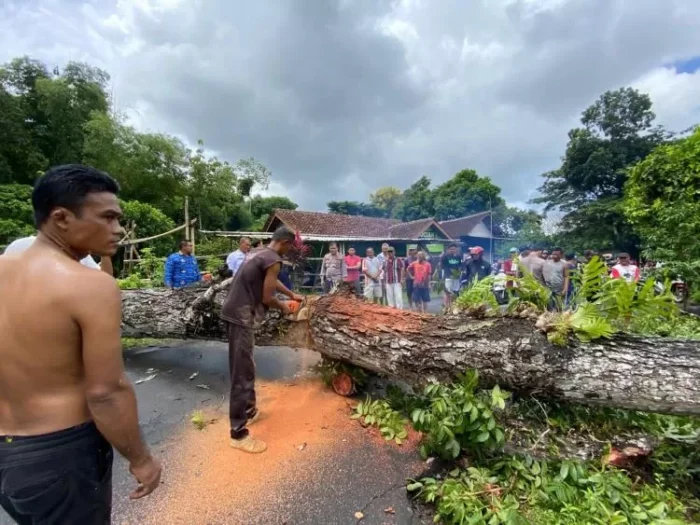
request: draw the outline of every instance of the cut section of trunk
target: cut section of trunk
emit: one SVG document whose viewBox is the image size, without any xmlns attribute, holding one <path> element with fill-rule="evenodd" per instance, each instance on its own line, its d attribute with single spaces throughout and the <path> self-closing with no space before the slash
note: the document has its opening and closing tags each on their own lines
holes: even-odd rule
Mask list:
<svg viewBox="0 0 700 525">
<path fill-rule="evenodd" d="M 475 368 L 487 384 L 499 384 L 511 390 L 581 403 L 657 412 L 700 415 L 700 343 L 693 341 L 635 337 L 624 335 L 588 343 L 572 342 L 567 348 L 552 345 L 531 319 L 504 317 L 476 319 L 460 315 L 438 316 L 396 310 L 371 304 L 347 294 L 340 293 L 318 298 L 309 298 L 310 320 L 303 322 L 288 322 L 277 312 L 270 312 L 257 333 L 258 346 L 281 345 L 310 348 L 329 358 L 336 359 L 419 386 L 429 379 L 452 380 L 467 369 Z M 123 292 L 123 335 L 137 337 L 225 339 L 225 330 L 218 316 L 227 282 L 206 289 L 198 288 L 179 290 L 136 290 Z"/>
</svg>

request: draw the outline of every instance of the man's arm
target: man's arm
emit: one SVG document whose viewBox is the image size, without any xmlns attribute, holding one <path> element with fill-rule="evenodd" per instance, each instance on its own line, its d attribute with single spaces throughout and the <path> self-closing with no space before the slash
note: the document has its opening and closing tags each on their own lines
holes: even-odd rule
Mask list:
<svg viewBox="0 0 700 525">
<path fill-rule="evenodd" d="M 277 292 L 286 296 L 293 300 L 298 301 L 303 301 L 304 297 L 291 291 L 278 279 L 277 284 L 276 290 Z"/>
<path fill-rule="evenodd" d="M 472 268 L 473 264 L 472 266 L 471 262 L 465 266 L 465 280 L 467 284 L 466 286 L 470 286 L 472 284 L 472 280 L 474 276 L 474 272 Z"/>
<path fill-rule="evenodd" d="M 407 273 L 412 280 L 415 280 L 415 270 L 412 262 L 411 264 L 409 264 L 406 270 L 407 270 Z"/>
<path fill-rule="evenodd" d="M 130 470 L 140 485 L 131 495 L 132 499 L 140 498 L 152 492 L 160 483 L 161 468 L 159 463 L 152 457 L 139 432 L 137 405 L 134 390 L 124 371 L 121 343 L 121 295 L 114 279 L 96 271 L 82 294 L 75 298 L 75 318 L 81 330 L 86 401 L 92 417 L 100 432 L 130 463 Z"/>
<path fill-rule="evenodd" d="M 226 264 L 229 269 L 235 274 L 236 272 L 235 257 L 234 256 L 235 252 L 231 252 L 227 257 L 226 260 Z"/>
<path fill-rule="evenodd" d="M 174 260 L 172 255 L 167 257 L 165 262 L 164 277 L 164 283 L 166 287 L 171 288 L 173 287 Z"/>
<path fill-rule="evenodd" d="M 569 287 L 570 275 L 570 271 L 568 265 L 564 265 L 563 271 L 564 273 L 564 285 L 563 289 L 562 294 L 564 297 L 567 295 Z"/>
<path fill-rule="evenodd" d="M 263 287 L 262 301 L 264 305 L 270 308 L 275 308 L 280 310 L 284 313 L 289 313 L 289 308 L 285 303 L 280 301 L 275 297 L 278 287 L 279 279 L 278 279 L 281 266 L 281 263 L 276 263 L 266 269 L 265 277 Z"/>
<path fill-rule="evenodd" d="M 325 255 L 322 260 L 322 264 L 320 270 L 320 276 L 321 282 L 324 282 L 325 278 L 326 269 L 326 265 L 327 259 Z"/>
<path fill-rule="evenodd" d="M 201 281 L 202 280 L 202 276 L 196 257 L 193 255 L 191 255 L 197 277 L 197 281 Z"/>
<path fill-rule="evenodd" d="M 366 260 L 367 259 L 363 260 L 363 267 L 362 269 L 364 274 L 371 279 L 374 280 L 378 277 L 377 273 L 374 273 L 370 271 L 367 264 Z"/>
</svg>

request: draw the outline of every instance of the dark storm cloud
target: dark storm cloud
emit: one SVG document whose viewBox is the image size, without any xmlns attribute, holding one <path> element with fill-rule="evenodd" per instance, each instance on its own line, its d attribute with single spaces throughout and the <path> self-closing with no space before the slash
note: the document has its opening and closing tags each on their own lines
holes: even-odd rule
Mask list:
<svg viewBox="0 0 700 525">
<path fill-rule="evenodd" d="M 116 108 L 127 112 L 140 129 L 175 134 L 191 144 L 202 138 L 207 149 L 230 161 L 253 155 L 272 169 L 275 191 L 286 192 L 304 208 L 323 209 L 329 199 L 365 199 L 370 191 L 384 185 L 406 187 L 423 174 L 440 183 L 462 168 L 472 168 L 493 178 L 510 201 L 525 201 L 536 191 L 541 173 L 556 166 L 565 146 L 567 130 L 576 124 L 581 111 L 606 90 L 637 82 L 658 97 L 654 101 L 660 115 L 679 127 L 698 121 L 695 102 L 700 94 L 700 75 L 681 75 L 659 67 L 698 55 L 700 48 L 700 2 L 693 0 L 497 0 L 470 2 L 462 0 L 280 0 L 272 2 L 243 2 L 228 0 L 70 0 L 33 0 L 0 3 L 0 54 L 4 60 L 27 52 L 55 66 L 77 58 L 102 67 L 112 73 Z"/>
<path fill-rule="evenodd" d="M 385 159 L 376 137 L 413 129 L 416 113 L 425 102 L 428 93 L 409 78 L 405 50 L 399 41 L 378 31 L 376 23 L 382 3 L 308 2 L 297 0 L 275 5 L 274 9 L 259 6 L 246 13 L 236 10 L 222 12 L 212 8 L 196 13 L 197 20 L 172 24 L 143 15 L 136 24 L 140 40 L 159 43 L 158 52 L 137 58 L 137 65 L 125 73 L 122 83 L 131 85 L 159 114 L 166 114 L 177 128 L 186 129 L 190 138 L 204 138 L 207 147 L 229 158 L 252 155 L 266 163 L 278 180 L 285 184 L 301 181 L 318 193 L 321 207 L 331 197 L 333 181 L 356 172 L 372 187 Z M 165 81 L 161 84 L 151 82 L 145 87 L 139 77 L 153 77 L 156 71 Z M 372 10 L 362 9 L 371 4 Z"/>
</svg>

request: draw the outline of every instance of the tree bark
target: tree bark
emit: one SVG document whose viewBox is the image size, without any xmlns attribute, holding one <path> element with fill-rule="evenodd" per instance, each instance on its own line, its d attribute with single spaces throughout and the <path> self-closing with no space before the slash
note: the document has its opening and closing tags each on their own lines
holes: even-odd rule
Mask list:
<svg viewBox="0 0 700 525">
<path fill-rule="evenodd" d="M 258 346 L 279 345 L 310 348 L 329 358 L 336 359 L 419 386 L 431 379 L 452 380 L 469 368 L 477 369 L 486 384 L 497 384 L 514 391 L 581 403 L 655 412 L 700 415 L 700 344 L 694 341 L 621 335 L 585 344 L 573 340 L 566 348 L 552 345 L 531 319 L 512 317 L 471 318 L 464 315 L 437 316 L 396 310 L 371 304 L 344 293 L 309 299 L 312 314 L 308 322 L 292 323 L 273 310 L 269 313 L 256 333 Z M 123 335 L 135 337 L 225 339 L 225 329 L 218 315 L 227 281 L 207 289 L 197 288 L 178 290 L 136 290 L 123 292 Z"/>
</svg>

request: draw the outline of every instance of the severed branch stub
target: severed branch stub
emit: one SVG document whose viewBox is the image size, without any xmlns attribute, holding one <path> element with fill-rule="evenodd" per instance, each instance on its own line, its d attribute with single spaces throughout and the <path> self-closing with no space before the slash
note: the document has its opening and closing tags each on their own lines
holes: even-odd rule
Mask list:
<svg viewBox="0 0 700 525">
<path fill-rule="evenodd" d="M 438 316 L 397 310 L 372 304 L 354 296 L 344 286 L 336 293 L 321 297 L 308 297 L 309 319 L 298 322 L 289 321 L 276 311 L 270 311 L 256 333 L 258 346 L 278 345 L 310 348 L 329 358 L 338 360 L 418 386 L 430 379 L 450 381 L 469 368 L 477 369 L 486 384 L 497 384 L 514 391 L 579 403 L 655 412 L 700 415 L 700 342 L 618 334 L 611 339 L 583 343 L 573 340 L 566 348 L 552 345 L 531 319 L 512 317 L 471 318 L 465 315 Z M 175 290 L 123 290 L 123 335 L 131 337 L 188 338 L 224 340 L 226 332 L 218 314 L 230 279 L 212 287 Z"/>
</svg>

